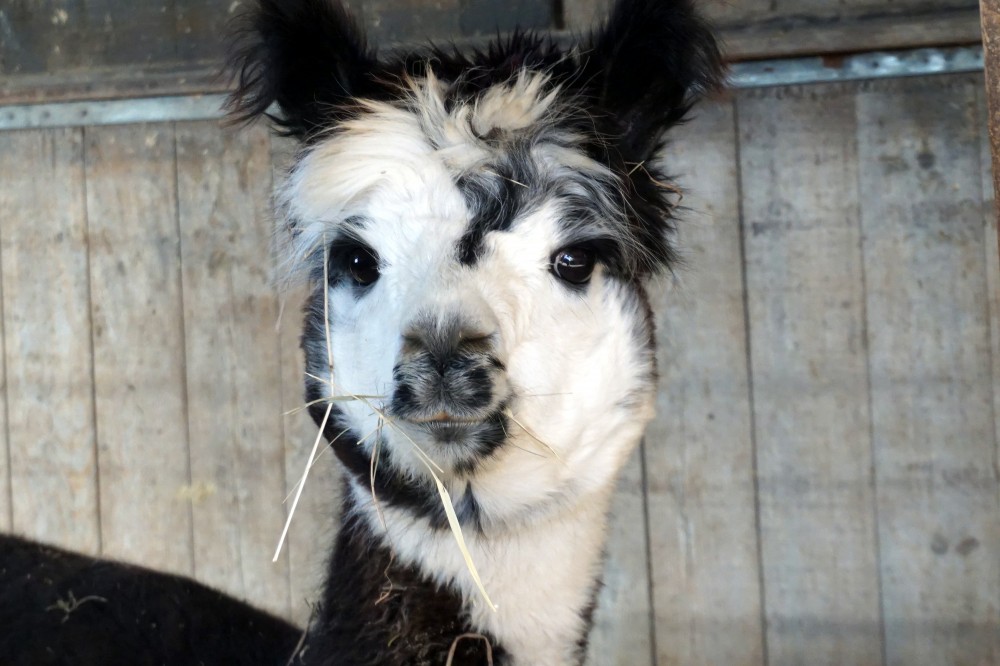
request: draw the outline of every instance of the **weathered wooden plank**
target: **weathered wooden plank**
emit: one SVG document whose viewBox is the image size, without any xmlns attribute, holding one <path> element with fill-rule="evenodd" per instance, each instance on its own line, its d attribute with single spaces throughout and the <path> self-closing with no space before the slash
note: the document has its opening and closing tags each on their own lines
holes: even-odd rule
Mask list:
<svg viewBox="0 0 1000 666">
<path fill-rule="evenodd" d="M 813 86 L 756 91 L 737 98 L 753 396 L 768 662 L 775 664 L 877 664 L 881 662 L 879 590 L 871 464 L 872 460 L 864 331 L 864 291 L 859 243 L 857 154 L 853 88 L 849 86 Z"/>
<path fill-rule="evenodd" d="M 379 43 L 453 38 L 461 34 L 460 24 L 464 11 L 462 5 L 467 4 L 458 0 L 429 1 L 425 0 L 355 0 L 350 3 L 371 37 Z"/>
<path fill-rule="evenodd" d="M 322 453 L 311 470 L 299 504 L 293 518 L 285 547 L 288 553 L 290 584 L 292 603 L 292 618 L 303 625 L 309 620 L 312 606 L 320 599 L 321 586 L 325 578 L 327 561 L 336 535 L 340 508 L 340 468 L 331 450 L 321 445 Z M 286 495 L 290 495 L 301 477 L 318 430 L 304 407 L 304 358 L 300 345 L 305 297 L 305 289 L 290 289 L 281 295 L 282 307 L 279 321 L 282 374 L 281 384 L 282 406 L 284 412 L 283 429 Z M 276 183 L 280 182 L 294 150 L 294 142 L 288 139 L 272 138 L 272 157 Z M 286 513 L 290 508 L 290 497 L 283 506 Z"/>
<path fill-rule="evenodd" d="M 98 514 L 87 252 L 82 130 L 47 130 L 0 133 L 0 208 L 4 215 L 0 241 L 4 285 L 3 318 L 8 335 L 5 344 L 12 509 L 12 526 L 17 532 L 94 554 L 100 547 Z"/>
<path fill-rule="evenodd" d="M 743 22 L 763 22 L 779 20 L 837 20 L 853 16 L 867 16 L 893 13 L 901 15 L 926 15 L 958 8 L 965 9 L 977 9 L 977 0 L 892 0 L 891 4 L 882 0 L 840 0 L 836 3 L 825 0 L 743 0 L 736 5 L 725 0 L 708 0 L 703 4 L 707 15 L 715 20 L 728 23 Z"/>
<path fill-rule="evenodd" d="M 48 36 L 42 11 L 26 16 L 0 9 L 0 60 L 25 64 L 9 65 L 0 81 L 0 98 L 11 104 L 51 101 L 220 92 L 227 88 L 226 78 L 217 76 L 222 64 L 223 43 L 218 37 L 241 5 L 227 0 L 179 0 L 171 12 L 158 18 L 171 37 L 158 36 L 157 52 L 170 45 L 161 57 L 146 53 L 142 44 L 130 47 L 136 57 L 120 59 L 116 52 L 127 47 L 108 43 L 94 54 L 82 53 L 82 42 L 107 43 L 103 24 L 75 24 L 69 42 L 57 8 L 48 20 L 56 20 Z M 733 3 L 720 1 L 704 4 L 710 19 L 716 24 L 729 59 L 739 60 L 976 43 L 981 39 L 979 9 L 971 0 L 949 0 L 946 4 L 908 3 L 815 3 L 807 12 L 793 3 L 775 9 L 770 2 Z M 355 12 L 377 42 L 444 40 L 460 37 L 491 36 L 494 29 L 508 30 L 516 23 L 541 28 L 558 23 L 553 4 L 545 0 L 522 0 L 513 7 L 484 0 L 466 2 L 427 0 L 354 0 Z M 605 16 L 609 0 L 565 0 L 562 18 L 569 33 L 585 32 Z M 78 53 L 72 58 L 44 59 L 40 52 L 57 48 Z M 141 26 L 116 31 L 141 37 L 151 28 Z M 23 48 L 20 33 L 34 35 Z M 115 19 L 126 24 L 132 19 L 125 16 Z"/>
<path fill-rule="evenodd" d="M 35 0 L 9 0 L 0 11 L 0 72 L 6 75 L 41 72 L 106 65 L 130 65 L 170 60 L 175 54 L 175 19 L 172 3 L 166 1 L 122 3 L 111 0 L 60 0 L 42 3 Z"/>
<path fill-rule="evenodd" d="M 883 0 L 841 0 L 833 4 L 827 0 L 743 0 L 737 4 L 727 0 L 703 0 L 697 4 L 701 11 L 711 20 L 720 26 L 746 25 L 753 23 L 771 23 L 783 20 L 803 24 L 815 21 L 841 20 L 855 16 L 867 16 L 892 13 L 899 15 L 912 15 L 923 16 L 955 9 L 979 9 L 975 0 L 895 0 L 889 5 Z M 580 22 L 600 18 L 607 13 L 614 0 L 563 0 L 564 22 L 568 28 L 588 24 Z"/>
<path fill-rule="evenodd" d="M 658 664 L 750 665 L 763 663 L 763 641 L 753 473 L 753 450 L 747 365 L 735 127 L 732 101 L 699 108 L 696 118 L 673 137 L 666 158 L 667 172 L 680 175 L 680 184 L 686 191 L 678 241 L 687 262 L 670 288 L 655 292 L 660 380 L 657 415 L 646 436 L 650 542 Z"/>
<path fill-rule="evenodd" d="M 9 462 L 9 450 L 7 432 L 7 398 L 8 390 L 4 354 L 0 352 L 0 529 L 11 531 L 13 521 L 11 495 L 11 478 Z M 5 348 L 7 332 L 3 319 L 2 307 L 0 309 L 0 350 Z M 3 298 L 3 266 L 2 253 L 0 253 L 0 303 Z M 2 229 L 0 229 L 0 236 L 2 236 Z"/>
<path fill-rule="evenodd" d="M 888 50 L 974 44 L 981 40 L 981 31 L 978 11 L 974 6 L 920 14 L 895 13 L 854 16 L 849 15 L 836 19 L 802 18 L 794 15 L 770 21 L 755 22 L 751 21 L 727 23 L 721 26 L 719 32 L 728 58 L 733 61 L 803 56 L 819 54 L 844 54 L 865 51 Z"/>
<path fill-rule="evenodd" d="M 102 100 L 164 95 L 184 95 L 225 92 L 229 88 L 227 79 L 219 75 L 221 62 L 194 63 L 160 63 L 154 66 L 105 67 L 0 77 L 0 99 L 5 104 L 27 104 L 84 100 Z"/>
<path fill-rule="evenodd" d="M 1000 234 L 997 229 L 1000 224 L 1000 214 L 997 209 L 995 163 L 998 157 L 992 139 L 994 130 L 990 123 L 990 110 L 989 106 L 992 102 L 986 89 L 977 88 L 977 99 L 980 136 L 980 168 L 982 180 L 984 233 L 985 238 L 984 245 L 990 318 L 993 389 L 993 411 L 996 443 L 997 449 L 996 460 L 1000 461 L 1000 252 L 995 251 L 1000 245 Z M 998 503 L 1000 503 L 1000 489 L 998 489 Z"/>
<path fill-rule="evenodd" d="M 177 125 L 177 171 L 185 335 L 193 517 L 194 573 L 202 580 L 285 616 L 290 612 L 287 558 L 272 563 L 274 544 L 283 524 L 284 468 L 281 415 L 280 365 L 277 330 L 277 297 L 271 281 L 271 163 L 269 138 L 263 125 L 236 132 L 223 130 L 213 121 Z"/>
<path fill-rule="evenodd" d="M 174 131 L 170 124 L 86 129 L 85 154 L 94 355 L 95 398 L 100 486 L 100 507 L 103 549 L 106 554 L 137 561 L 159 569 L 190 573 L 192 561 L 190 484 L 185 402 L 183 322 L 177 222 Z"/>
<path fill-rule="evenodd" d="M 872 428 L 875 453 L 887 661 L 891 664 L 975 664 L 1000 662 L 1000 535 L 988 297 L 982 212 L 980 137 L 974 90 L 981 81 L 966 77 L 931 78 L 866 84 L 858 98 L 858 136 L 867 301 L 872 397 Z"/>
<path fill-rule="evenodd" d="M 925 0 L 887 3 L 882 0 L 866 0 L 832 3 L 826 0 L 775 2 L 768 0 L 751 0 L 735 3 L 724 0 L 716 0 L 699 4 L 717 28 L 727 57 L 736 60 L 797 56 L 821 53 L 845 53 L 869 50 L 894 49 L 975 43 L 980 40 L 979 10 L 975 1 L 961 0 L 929 3 Z M 564 0 L 564 25 L 571 30 L 581 31 L 590 28 L 606 15 L 612 0 Z"/>
<path fill-rule="evenodd" d="M 652 642 L 652 610 L 650 606 L 649 555 L 644 492 L 645 488 L 641 449 L 633 454 L 624 469 L 618 483 L 612 505 L 606 558 L 602 578 L 602 588 L 598 596 L 586 662 L 591 666 L 640 666 L 654 663 L 654 652 Z"/>
<path fill-rule="evenodd" d="M 989 136 L 992 149 L 992 187 L 994 194 L 1000 191 L 1000 0 L 980 0 L 985 64 Z"/>
<path fill-rule="evenodd" d="M 212 61 L 220 62 L 225 59 L 227 40 L 219 38 L 228 34 L 231 22 L 240 12 L 246 10 L 246 3 L 230 0 L 172 0 L 172 10 L 175 15 L 176 25 L 175 29 L 176 39 L 174 58 L 182 62 Z"/>
</svg>

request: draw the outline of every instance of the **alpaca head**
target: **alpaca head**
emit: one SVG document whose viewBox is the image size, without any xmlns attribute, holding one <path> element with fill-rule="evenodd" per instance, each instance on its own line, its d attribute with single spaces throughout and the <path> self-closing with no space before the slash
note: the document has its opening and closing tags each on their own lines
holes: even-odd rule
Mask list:
<svg viewBox="0 0 1000 666">
<path fill-rule="evenodd" d="M 317 421 L 328 413 L 324 397 L 361 396 L 335 402 L 326 429 L 348 467 L 367 488 L 370 458 L 378 456 L 377 486 L 384 498 L 433 515 L 440 508 L 429 480 L 429 467 L 453 489 L 462 518 L 483 525 L 517 520 L 590 492 L 606 490 L 651 417 L 655 378 L 652 326 L 644 282 L 673 263 L 671 189 L 656 163 L 664 131 L 680 120 L 697 96 L 720 85 L 721 67 L 714 41 L 686 0 L 620 0 L 606 26 L 570 50 L 532 34 L 517 34 L 470 54 L 436 48 L 379 58 L 336 0 L 262 0 L 250 18 L 236 62 L 240 82 L 230 102 L 237 117 L 249 118 L 274 108 L 274 123 L 303 143 L 279 196 L 286 265 L 314 285 L 303 340 L 307 361 L 307 394 Z"/>
</svg>

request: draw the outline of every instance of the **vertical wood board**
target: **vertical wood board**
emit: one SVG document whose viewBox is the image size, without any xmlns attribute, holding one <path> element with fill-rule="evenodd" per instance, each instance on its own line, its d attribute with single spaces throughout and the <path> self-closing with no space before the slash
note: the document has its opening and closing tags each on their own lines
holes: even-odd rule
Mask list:
<svg viewBox="0 0 1000 666">
<path fill-rule="evenodd" d="M 698 107 L 693 121 L 677 131 L 666 150 L 666 172 L 678 175 L 684 194 L 677 241 L 685 260 L 672 283 L 651 291 L 656 316 L 660 383 L 656 418 L 647 431 L 645 454 L 658 664 L 753 665 L 764 663 L 753 470 L 749 388 L 747 367 L 734 106 L 731 102 Z"/>
<path fill-rule="evenodd" d="M 992 150 L 992 174 L 991 197 L 996 197 L 1000 190 L 1000 0 L 980 0 L 980 5 L 986 81 L 984 109 L 987 113 L 988 140 Z M 994 218 L 999 214 L 994 210 Z"/>
<path fill-rule="evenodd" d="M 178 192 L 185 332 L 195 575 L 204 581 L 284 616 L 289 614 L 287 557 L 272 563 L 272 553 L 283 523 L 284 471 L 281 419 L 280 362 L 277 331 L 277 298 L 271 282 L 270 219 L 271 162 L 269 137 L 262 125 L 236 132 L 223 130 L 216 121 L 177 125 Z"/>
<path fill-rule="evenodd" d="M 653 630 L 650 604 L 649 555 L 645 515 L 644 482 L 642 468 L 642 446 L 630 456 L 620 476 L 612 502 L 608 532 L 607 554 L 602 577 L 602 587 L 598 596 L 586 662 L 590 666 L 640 666 L 653 663 L 654 653 L 651 643 Z"/>
<path fill-rule="evenodd" d="M 4 286 L 3 319 L 11 333 L 5 346 L 10 448 L 12 528 L 20 534 L 95 554 L 100 546 L 97 497 L 88 268 L 82 130 L 76 129 L 14 131 L 0 134 L 0 210 L 5 211 L 0 240 Z"/>
<path fill-rule="evenodd" d="M 34 0 L 9 0 L 0 10 L 0 70 L 5 74 L 38 73 L 70 68 L 127 65 L 161 62 L 174 56 L 176 45 L 176 19 L 172 0 L 160 0 L 149 2 L 120 3 L 115 0 L 54 0 L 50 2 L 38 2 Z"/>
<path fill-rule="evenodd" d="M 870 424 L 865 347 L 864 294 L 858 220 L 858 181 L 853 86 L 812 86 L 752 91 L 738 96 L 740 155 L 758 487 L 767 643 L 770 664 L 877 664 L 881 662 L 880 605 L 871 464 Z"/>
<path fill-rule="evenodd" d="M 871 364 L 873 439 L 875 449 L 887 657 L 890 664 L 975 664 L 1000 662 L 1000 535 L 987 276 L 985 261 L 980 164 L 980 135 L 974 81 L 964 76 L 870 83 L 858 95 L 858 135 L 867 302 Z"/>
<path fill-rule="evenodd" d="M 227 39 L 220 38 L 228 34 L 233 20 L 251 4 L 246 0 L 172 0 L 175 23 L 176 39 L 174 57 L 181 61 L 210 61 L 221 62 L 226 55 Z"/>
<path fill-rule="evenodd" d="M 999 157 L 993 154 L 987 92 L 982 88 L 977 88 L 977 100 L 980 136 L 980 164 L 983 200 L 984 248 L 988 293 L 988 304 L 990 316 L 991 348 L 991 367 L 993 383 L 993 410 L 995 441 L 994 466 L 1000 478 L 1000 252 L 993 250 L 1000 245 L 1000 234 L 997 229 L 1000 218 L 997 211 L 996 190 L 993 185 L 996 180 L 993 170 L 994 158 Z M 998 484 L 998 506 L 1000 506 L 1000 484 Z"/>
<path fill-rule="evenodd" d="M 90 233 L 91 304 L 94 345 L 94 374 L 103 553 L 168 571 L 190 573 L 192 564 L 189 460 L 186 423 L 184 346 L 176 198 L 174 129 L 170 124 L 88 128 L 85 133 L 87 204 Z"/>
<path fill-rule="evenodd" d="M 7 337 L 12 337 L 15 333 L 8 330 L 4 322 L 2 305 L 4 296 L 3 281 L 3 265 L 2 252 L 0 252 L 0 529 L 8 531 L 12 530 L 13 514 L 11 491 L 11 484 L 10 455 L 7 432 L 7 416 L 8 410 L 7 401 L 8 389 L 3 349 L 5 348 Z M 0 242 L 2 242 L 3 228 L 0 226 Z M 0 196 L 2 196 L 2 185 L 0 185 Z"/>
</svg>

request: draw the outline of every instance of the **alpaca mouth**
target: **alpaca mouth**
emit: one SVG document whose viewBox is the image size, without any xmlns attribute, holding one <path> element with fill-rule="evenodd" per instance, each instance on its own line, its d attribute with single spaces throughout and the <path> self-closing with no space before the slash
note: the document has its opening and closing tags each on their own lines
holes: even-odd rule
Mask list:
<svg viewBox="0 0 1000 666">
<path fill-rule="evenodd" d="M 443 411 L 429 417 L 413 418 L 408 419 L 411 423 L 421 425 L 473 425 L 482 423 L 484 419 L 473 419 L 454 416 Z"/>
<path fill-rule="evenodd" d="M 472 441 L 483 442 L 492 442 L 496 444 L 506 438 L 506 431 L 502 407 L 480 418 L 461 417 L 441 412 L 430 417 L 412 418 L 405 419 L 407 423 L 420 432 L 430 436 L 434 441 L 444 444 L 465 444 Z"/>
</svg>

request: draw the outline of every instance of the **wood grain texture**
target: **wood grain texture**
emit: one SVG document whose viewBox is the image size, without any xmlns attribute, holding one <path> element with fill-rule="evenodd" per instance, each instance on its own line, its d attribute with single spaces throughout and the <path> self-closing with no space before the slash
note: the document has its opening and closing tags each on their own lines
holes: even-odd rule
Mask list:
<svg viewBox="0 0 1000 666">
<path fill-rule="evenodd" d="M 227 42 L 222 37 L 228 34 L 233 19 L 246 8 L 247 3 L 233 0 L 172 0 L 172 8 L 175 20 L 175 48 L 173 58 L 181 62 L 221 62 L 225 59 Z"/>
<path fill-rule="evenodd" d="M 869 51 L 936 47 L 977 44 L 982 37 L 978 12 L 974 6 L 942 10 L 929 13 L 894 13 L 853 16 L 848 14 L 836 19 L 793 15 L 769 21 L 745 21 L 727 22 L 719 28 L 726 57 L 735 61 L 774 58 L 801 57 L 819 54 L 845 54 Z"/>
<path fill-rule="evenodd" d="M 176 48 L 176 22 L 173 2 L 164 1 L 124 3 L 113 0 L 55 0 L 51 3 L 34 0 L 8 0 L 0 10 L 0 72 L 9 75 L 108 65 L 128 66 L 173 59 Z"/>
<path fill-rule="evenodd" d="M 8 390 L 4 354 L 0 352 L 0 529 L 7 531 L 12 530 L 13 512 L 11 492 L 11 485 L 12 481 L 9 460 L 10 453 L 8 444 L 7 427 L 7 400 Z M 0 350 L 4 349 L 7 337 L 13 337 L 17 335 L 17 331 L 8 331 L 3 319 L 3 308 L 0 306 Z M 3 266 L 2 253 L 0 253 L 0 304 L 3 300 Z M 2 229 L 0 229 L 0 236 L 2 236 Z"/>
<path fill-rule="evenodd" d="M 590 666 L 640 666 L 654 664 L 652 613 L 650 606 L 649 553 L 646 522 L 642 452 L 640 447 L 629 459 L 618 482 L 611 509 L 606 559 L 602 577 L 603 584 L 598 596 L 586 662 Z"/>
<path fill-rule="evenodd" d="M 281 372 L 277 330 L 277 297 L 272 283 L 270 194 L 271 190 L 270 140 L 262 125 L 238 132 L 222 130 L 216 122 L 181 123 L 177 128 L 177 171 L 183 289 L 194 540 L 194 570 L 199 579 L 285 616 L 290 612 L 287 557 L 272 563 L 272 554 L 283 524 L 284 466 L 281 415 Z"/>
<path fill-rule="evenodd" d="M 679 173 L 684 195 L 678 238 L 686 262 L 671 285 L 653 291 L 653 304 L 656 311 L 660 381 L 656 419 L 647 431 L 645 453 L 658 664 L 751 665 L 764 663 L 754 489 L 749 387 L 747 367 L 735 126 L 732 101 L 699 107 L 694 120 L 674 134 L 665 161 L 668 173 Z"/>
<path fill-rule="evenodd" d="M 4 324 L 17 334 L 7 337 L 5 348 L 11 472 L 12 528 L 24 535 L 91 553 L 99 552 L 100 542 L 98 514 L 87 251 L 87 225 L 83 160 L 82 130 L 76 129 L 0 133 L 0 210 L 4 211 L 0 248 L 5 289 L 2 302 Z"/>
<path fill-rule="evenodd" d="M 978 5 L 974 0 L 906 0 L 889 4 L 881 0 L 865 0 L 833 3 L 826 0 L 789 0 L 782 2 L 767 0 L 750 0 L 734 3 L 728 0 L 706 0 L 698 5 L 717 29 L 728 58 L 738 60 L 798 56 L 825 53 L 844 53 L 870 50 L 924 47 L 976 43 L 981 37 Z M 563 0 L 563 25 L 571 31 L 584 32 L 605 17 L 611 5 L 611 0 Z"/>
<path fill-rule="evenodd" d="M 1000 254 L 997 250 L 1000 245 L 1000 234 L 998 228 L 1000 221 L 996 203 L 995 177 L 992 166 L 997 156 L 992 148 L 988 92 L 981 87 L 977 87 L 977 100 L 980 135 L 980 170 L 983 201 L 984 247 L 990 319 L 993 390 L 993 412 L 996 449 L 994 466 L 1000 478 Z M 1000 505 L 1000 487 L 998 487 L 998 505 Z"/>
<path fill-rule="evenodd" d="M 772 664 L 878 664 L 881 660 L 879 594 L 865 341 L 864 298 L 858 217 L 858 164 L 853 89 L 849 86 L 810 86 L 757 91 L 738 96 L 741 187 L 743 195 L 744 229 L 761 541 L 768 657 Z"/>
<path fill-rule="evenodd" d="M 706 14 L 714 20 L 726 23 L 766 22 L 779 20 L 818 21 L 838 20 L 849 17 L 892 14 L 927 15 L 954 9 L 977 9 L 976 0 L 893 0 L 889 2 L 882 0 L 840 0 L 834 3 L 827 0 L 742 0 L 737 4 L 724 0 L 704 0 L 703 4 Z"/>
<path fill-rule="evenodd" d="M 88 128 L 85 133 L 85 155 L 90 243 L 91 311 L 93 329 L 95 398 L 100 488 L 100 510 L 104 553 L 168 571 L 190 573 L 192 564 L 190 483 L 185 392 L 184 336 L 176 200 L 174 131 L 172 125 Z"/>
<path fill-rule="evenodd" d="M 310 618 L 312 607 L 320 599 L 328 560 L 339 526 L 341 478 L 340 466 L 329 447 L 321 443 L 321 453 L 311 470 L 290 528 L 286 545 L 288 559 L 293 620 L 304 625 Z M 281 400 L 285 465 L 285 494 L 290 496 L 301 478 L 318 430 L 304 406 L 304 357 L 300 344 L 306 292 L 304 288 L 288 288 L 280 296 L 282 303 L 279 321 L 281 368 Z M 272 161 L 276 184 L 281 181 L 295 149 L 295 143 L 289 139 L 272 137 Z M 291 496 L 283 504 L 286 515 L 291 506 Z"/>
<path fill-rule="evenodd" d="M 1000 0 L 980 0 L 984 52 L 988 119 L 988 134 L 992 151 L 992 186 L 994 197 L 1000 190 Z"/>
<path fill-rule="evenodd" d="M 979 79 L 942 77 L 867 84 L 858 95 L 858 137 L 864 246 L 872 395 L 872 430 L 875 450 L 887 658 L 888 664 L 976 664 L 1000 662 L 1000 531 L 988 294 L 984 242 L 979 119 L 975 92 Z"/>
</svg>

